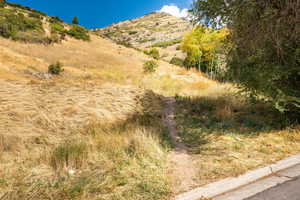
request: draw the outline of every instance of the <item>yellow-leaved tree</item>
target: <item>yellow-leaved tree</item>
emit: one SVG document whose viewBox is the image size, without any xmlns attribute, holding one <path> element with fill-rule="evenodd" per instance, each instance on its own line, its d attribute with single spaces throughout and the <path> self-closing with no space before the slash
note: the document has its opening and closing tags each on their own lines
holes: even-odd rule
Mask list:
<svg viewBox="0 0 300 200">
<path fill-rule="evenodd" d="M 188 68 L 196 68 L 200 71 L 207 72 L 212 72 L 218 70 L 218 68 L 221 68 L 223 60 L 221 59 L 226 50 L 226 39 L 229 34 L 229 29 L 223 28 L 218 30 L 203 26 L 199 25 L 200 26 L 195 27 L 192 31 L 186 34 L 181 44 L 181 48 L 183 52 L 187 53 L 187 56 L 185 60 L 184 65 Z"/>
</svg>

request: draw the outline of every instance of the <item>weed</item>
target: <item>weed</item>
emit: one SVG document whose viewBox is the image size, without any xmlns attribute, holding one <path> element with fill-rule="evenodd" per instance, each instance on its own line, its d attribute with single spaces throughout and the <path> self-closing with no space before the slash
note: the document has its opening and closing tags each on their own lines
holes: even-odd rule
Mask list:
<svg viewBox="0 0 300 200">
<path fill-rule="evenodd" d="M 149 60 L 151 61 L 146 61 L 144 64 L 144 72 L 147 73 L 154 73 L 158 67 L 158 63 L 154 60 Z"/>
</svg>

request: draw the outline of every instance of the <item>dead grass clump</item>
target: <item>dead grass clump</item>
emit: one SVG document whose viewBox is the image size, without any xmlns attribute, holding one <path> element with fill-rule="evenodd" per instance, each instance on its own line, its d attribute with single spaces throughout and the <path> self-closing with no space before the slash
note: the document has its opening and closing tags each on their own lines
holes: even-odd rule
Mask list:
<svg viewBox="0 0 300 200">
<path fill-rule="evenodd" d="M 13 151 L 17 149 L 18 145 L 18 141 L 21 140 L 17 137 L 13 136 L 8 136 L 0 134 L 0 153 L 5 152 Z"/>
<path fill-rule="evenodd" d="M 88 151 L 87 146 L 86 144 L 82 142 L 70 141 L 65 141 L 65 142 L 56 147 L 51 154 L 50 159 L 50 164 L 55 170 L 66 169 L 76 169 L 80 168 L 84 165 L 87 160 L 88 156 Z"/>
</svg>

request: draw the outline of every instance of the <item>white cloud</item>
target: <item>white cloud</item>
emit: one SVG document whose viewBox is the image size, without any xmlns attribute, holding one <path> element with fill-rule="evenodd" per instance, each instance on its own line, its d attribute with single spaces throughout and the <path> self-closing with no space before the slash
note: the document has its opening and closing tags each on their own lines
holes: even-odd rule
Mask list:
<svg viewBox="0 0 300 200">
<path fill-rule="evenodd" d="M 189 17 L 188 16 L 188 9 L 184 8 L 184 9 L 177 8 L 179 7 L 175 5 L 166 5 L 162 7 L 159 11 L 160 12 L 164 12 L 172 15 L 176 17 L 183 18 Z"/>
</svg>

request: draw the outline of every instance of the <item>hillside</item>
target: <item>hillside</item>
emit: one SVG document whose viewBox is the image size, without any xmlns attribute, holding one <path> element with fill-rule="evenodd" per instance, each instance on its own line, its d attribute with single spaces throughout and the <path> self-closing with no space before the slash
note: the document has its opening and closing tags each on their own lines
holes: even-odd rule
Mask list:
<svg viewBox="0 0 300 200">
<path fill-rule="evenodd" d="M 45 44 L 58 43 L 66 39 L 66 36 L 72 37 L 78 39 L 85 40 L 89 40 L 88 30 L 81 26 L 77 25 L 72 25 L 64 23 L 59 17 L 54 17 L 48 16 L 44 13 L 18 4 L 10 3 L 1 3 L 0 10 L 0 36 L 7 38 L 17 41 L 21 41 L 25 42 Z"/>
<path fill-rule="evenodd" d="M 159 12 L 155 12 L 136 19 L 123 21 L 104 28 L 98 29 L 93 30 L 101 35 L 111 39 L 116 42 L 124 45 L 131 46 L 135 48 L 144 50 L 148 47 L 155 47 L 160 49 L 161 55 L 164 55 L 164 59 L 169 61 L 175 56 L 180 57 L 184 57 L 181 52 L 177 47 L 180 43 L 183 37 L 186 33 L 192 29 L 192 24 L 188 20 L 176 17 L 166 13 Z"/>
</svg>

